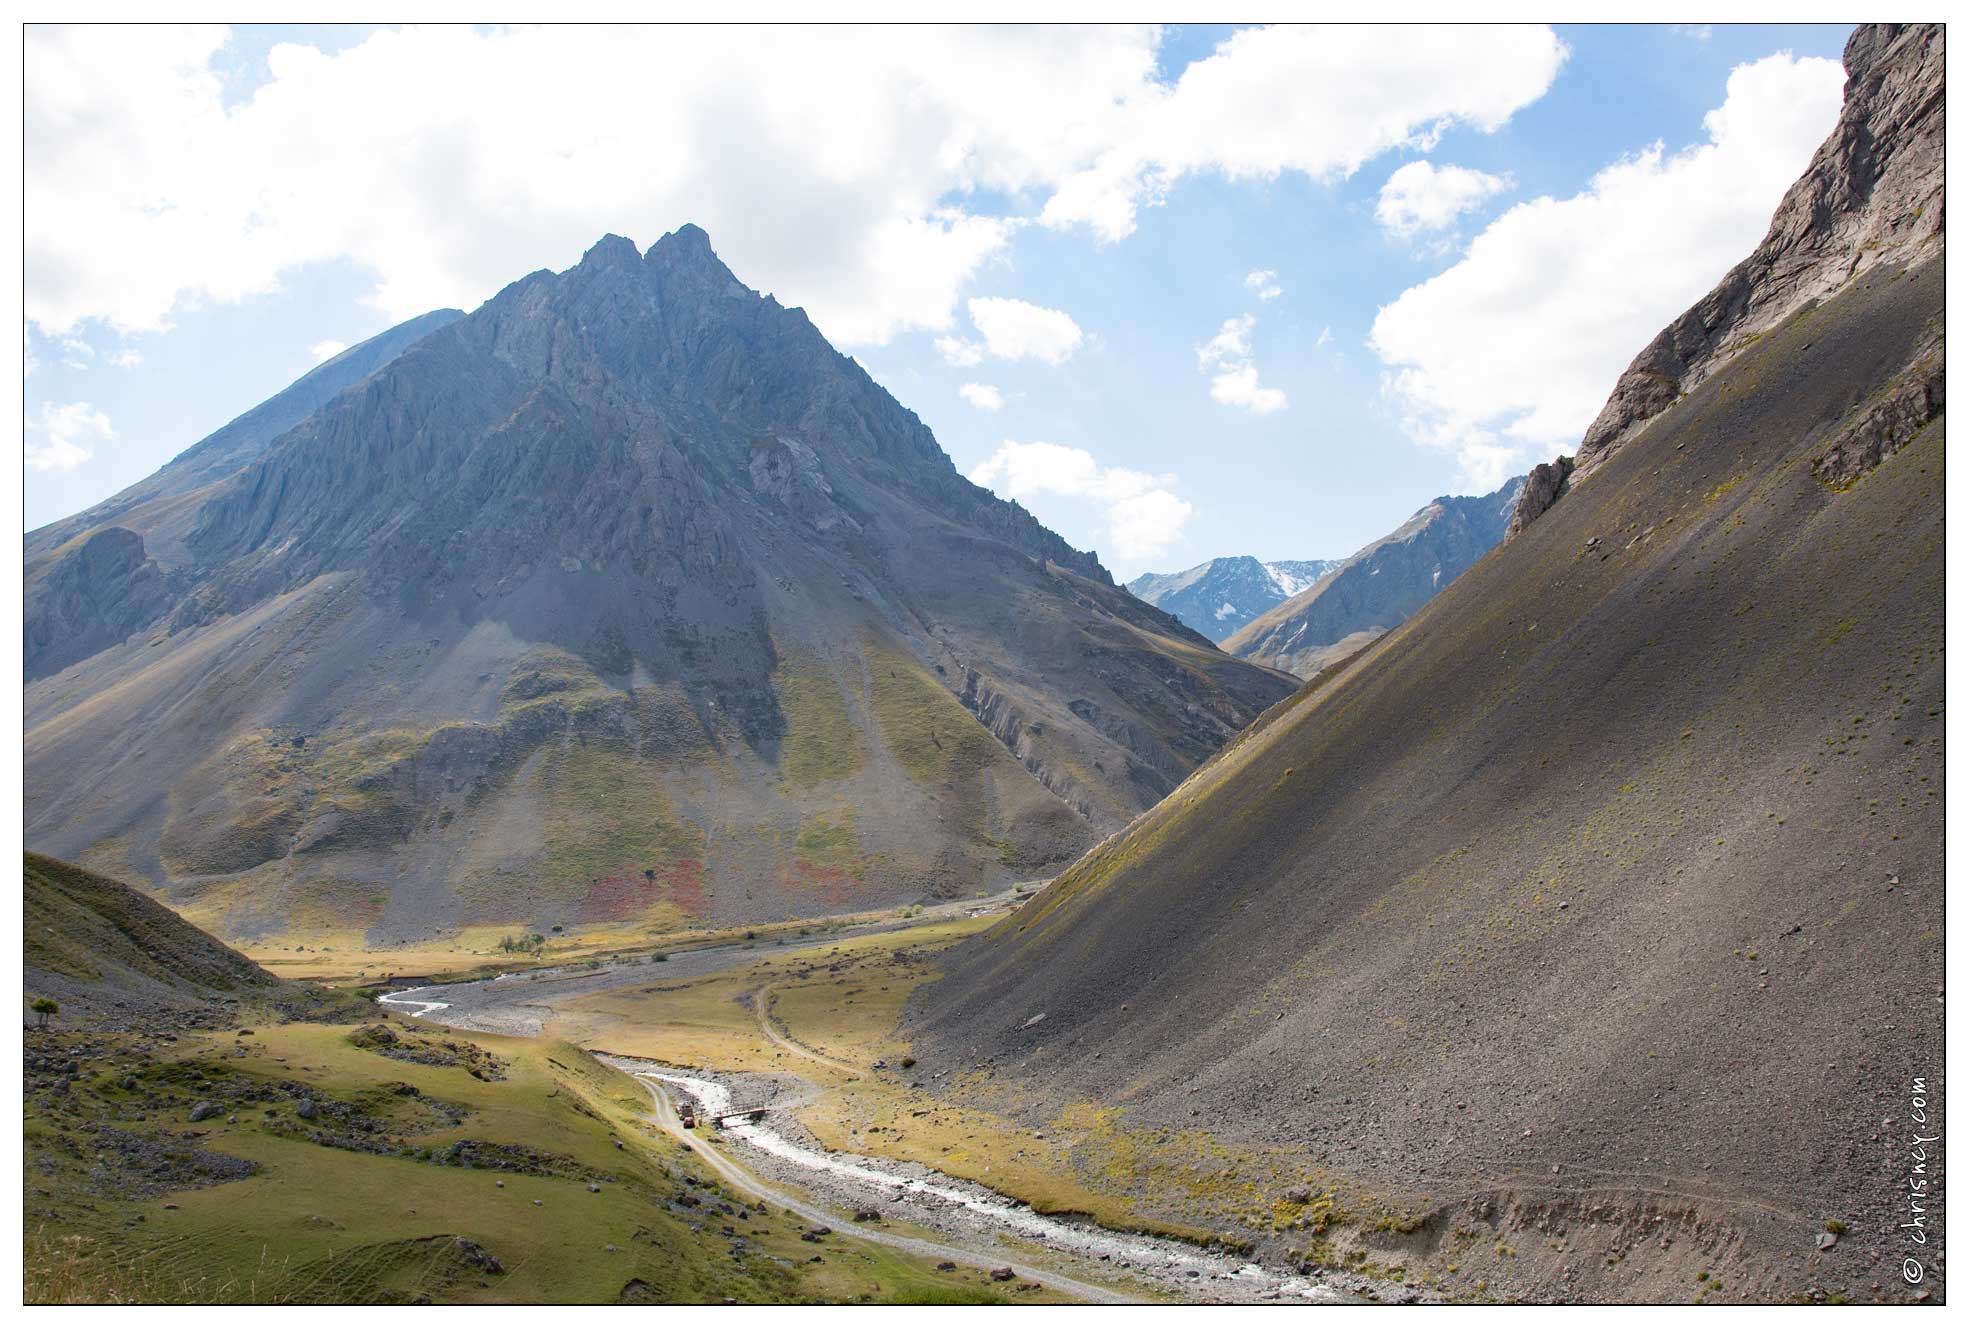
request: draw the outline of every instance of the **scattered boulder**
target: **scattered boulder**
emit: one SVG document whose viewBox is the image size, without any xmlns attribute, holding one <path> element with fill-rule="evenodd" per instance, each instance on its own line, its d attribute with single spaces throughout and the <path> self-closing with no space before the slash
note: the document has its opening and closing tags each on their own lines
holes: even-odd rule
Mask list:
<svg viewBox="0 0 1969 1329">
<path fill-rule="evenodd" d="M 316 1103 L 310 1098 L 303 1098 L 296 1108 L 296 1115 L 303 1120 L 315 1120 L 318 1115 L 318 1109 Z"/>
<path fill-rule="evenodd" d="M 477 1243 L 463 1236 L 455 1236 L 453 1240 L 453 1254 L 462 1262 L 490 1274 L 502 1274 L 504 1270 L 501 1262 Z"/>
<path fill-rule="evenodd" d="M 1016 1277 L 1015 1271 L 1009 1267 L 1000 1267 L 990 1271 L 989 1276 L 993 1281 L 1002 1282 L 1008 1282 Z"/>
<path fill-rule="evenodd" d="M 222 1110 L 218 1105 L 208 1100 L 201 1100 L 193 1106 L 189 1115 L 189 1120 L 194 1123 L 201 1122 L 221 1114 Z"/>
</svg>

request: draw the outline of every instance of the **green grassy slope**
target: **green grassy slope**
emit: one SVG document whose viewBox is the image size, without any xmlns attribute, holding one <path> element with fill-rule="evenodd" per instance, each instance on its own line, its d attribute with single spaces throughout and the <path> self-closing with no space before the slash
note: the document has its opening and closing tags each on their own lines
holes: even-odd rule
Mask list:
<svg viewBox="0 0 1969 1329">
<path fill-rule="evenodd" d="M 30 852 L 25 855 L 23 886 L 24 958 L 30 990 L 88 991 L 100 1001 L 114 995 L 193 999 L 218 993 L 239 994 L 280 986 L 280 980 L 156 902 L 124 884 L 49 857 Z"/>
<path fill-rule="evenodd" d="M 1035 1286 L 1000 1288 L 980 1269 L 949 1270 L 844 1236 L 811 1242 L 796 1215 L 768 1214 L 701 1173 L 690 1153 L 643 1120 L 651 1105 L 643 1087 L 566 1042 L 453 1035 L 367 1005 L 279 980 L 130 887 L 32 853 L 24 870 L 29 995 L 58 994 L 63 1007 L 52 1023 L 28 1027 L 23 1065 L 25 1299 L 30 1303 L 481 1303 L 987 1301 L 1049 1299 Z"/>
<path fill-rule="evenodd" d="M 840 1235 L 809 1243 L 796 1216 L 761 1211 L 699 1171 L 690 1155 L 641 1120 L 649 1101 L 637 1084 L 566 1044 L 439 1033 L 391 1019 L 369 1029 L 304 1023 L 261 1025 L 191 1035 L 162 1047 L 137 1036 L 31 1031 L 30 1067 L 78 1060 L 64 1090 L 31 1078 L 26 1113 L 25 1296 L 28 1303 L 483 1303 L 998 1301 L 1032 1299 L 1035 1289 L 1001 1288 L 976 1269 L 949 1271 Z M 190 1123 L 197 1102 L 216 1103 L 222 1114 Z"/>
</svg>

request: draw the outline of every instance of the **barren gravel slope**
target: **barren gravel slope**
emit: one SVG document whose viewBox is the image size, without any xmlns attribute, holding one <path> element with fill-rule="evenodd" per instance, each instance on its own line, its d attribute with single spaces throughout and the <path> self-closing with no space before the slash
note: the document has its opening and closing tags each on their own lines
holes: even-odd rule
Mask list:
<svg viewBox="0 0 1969 1329">
<path fill-rule="evenodd" d="M 1342 674 L 1276 711 L 1152 812 L 999 927 L 952 952 L 944 979 L 918 1000 L 917 1055 L 935 1070 L 988 1066 L 999 1088 L 1045 1106 L 1088 1099 L 1254 1141 L 1296 1141 L 1339 1173 L 1400 1196 L 1499 1193 L 1573 1217 L 1601 1201 L 1693 1208 L 1766 1296 L 1867 1269 L 1905 1215 L 1904 1123 L 1911 1080 L 1942 1068 L 1944 422 L 1843 490 L 1813 477 L 1810 464 L 1940 329 L 1943 263 L 1904 273 L 1882 269 L 1781 325 L 1639 434 L 1522 535 L 1492 554 Z M 1506 1274 L 1523 1295 L 1663 1295 L 1623 1268 L 1557 1259 Z M 1810 1271 L 1788 1264 L 1831 1216 L 1854 1232 Z"/>
</svg>

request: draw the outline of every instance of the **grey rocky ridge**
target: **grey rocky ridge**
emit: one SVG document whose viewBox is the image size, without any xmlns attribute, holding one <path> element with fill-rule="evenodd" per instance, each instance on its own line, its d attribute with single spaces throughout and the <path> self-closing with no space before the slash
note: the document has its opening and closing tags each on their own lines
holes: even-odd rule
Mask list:
<svg viewBox="0 0 1969 1329">
<path fill-rule="evenodd" d="M 154 619 L 183 589 L 183 579 L 173 574 L 189 560 L 183 543 L 208 487 L 230 476 L 343 390 L 371 374 L 425 336 L 464 315 L 448 308 L 411 319 L 333 356 L 289 386 L 178 455 L 158 471 L 101 503 L 27 534 L 25 541 L 25 666 L 28 679 L 48 674 L 113 644 Z"/>
<path fill-rule="evenodd" d="M 1944 1120 L 1945 422 L 1941 373 L 1943 28 L 1861 27 L 1847 46 L 1848 93 L 1838 126 L 1780 209 L 1771 240 L 1635 362 L 1559 499 L 1396 628 L 1274 709 L 1156 807 L 994 928 L 946 952 L 939 980 L 917 992 L 908 1031 L 924 1078 L 963 1076 L 973 1102 L 1036 1122 L 1097 1102 L 1112 1139 L 1211 1138 L 1207 1169 L 1144 1198 L 1163 1222 L 1207 1222 L 1265 1256 L 1402 1268 L 1408 1281 L 1448 1300 L 1864 1302 L 1940 1295 L 1907 1233 L 1913 1110 Z M 1558 493 L 1561 467 L 1525 492 Z"/>
<path fill-rule="evenodd" d="M 26 819 L 30 845 L 150 888 L 224 937 L 351 935 L 397 943 L 474 922 L 728 921 L 823 914 L 1042 875 L 1127 823 L 1293 685 L 1289 677 L 1239 661 L 1115 585 L 1098 560 L 959 475 L 928 429 L 826 341 L 804 314 L 742 285 L 692 225 L 649 247 L 606 236 L 571 270 L 526 275 L 466 317 L 434 319 L 272 436 L 200 445 L 145 489 L 29 539 Z"/>
<path fill-rule="evenodd" d="M 1260 614 L 1219 643 L 1231 654 L 1310 678 L 1333 663 L 1346 659 L 1407 619 L 1501 541 L 1516 507 L 1524 479 L 1517 477 L 1488 495 L 1438 498 L 1412 515 L 1402 526 L 1332 565 L 1314 584 Z"/>
</svg>

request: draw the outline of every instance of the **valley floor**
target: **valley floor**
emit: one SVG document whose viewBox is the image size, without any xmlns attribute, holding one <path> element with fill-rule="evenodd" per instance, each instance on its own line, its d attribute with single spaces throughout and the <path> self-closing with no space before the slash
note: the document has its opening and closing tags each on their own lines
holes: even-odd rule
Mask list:
<svg viewBox="0 0 1969 1329">
<path fill-rule="evenodd" d="M 251 1007 L 132 1019 L 113 1029 L 29 1031 L 25 1076 L 29 1301 L 607 1302 L 1484 1301 L 1553 1296 L 1536 1281 L 1591 1254 L 1644 1300 L 1774 1300 L 1736 1276 L 1730 1254 L 1694 1211 L 1565 1213 L 1486 1197 L 1427 1208 L 1427 1197 L 1375 1197 L 1321 1171 L 1294 1149 L 1242 1146 L 1208 1120 L 1182 1131 L 1139 1127 L 1105 1103 L 1032 1111 L 1007 1066 L 924 1075 L 900 1034 L 906 1005 L 952 945 L 989 926 L 1027 893 L 1020 890 L 915 915 L 816 922 L 685 949 L 626 951 L 435 986 L 375 992 L 377 1002 L 295 1023 Z M 754 1121 L 716 1121 L 733 1108 L 766 1108 Z"/>
<path fill-rule="evenodd" d="M 945 947 L 986 926 L 1014 900 L 1008 896 L 901 927 L 870 928 L 805 947 L 721 946 L 409 990 L 383 995 L 382 1003 L 449 1026 L 575 1042 L 644 1081 L 656 1098 L 658 1121 L 674 1127 L 678 1106 L 701 1114 L 691 1140 L 700 1157 L 740 1189 L 784 1205 L 791 1187 L 812 1213 L 869 1215 L 854 1229 L 877 1241 L 905 1232 L 928 1235 L 941 1256 L 1015 1272 L 1082 1300 L 1320 1301 L 1418 1297 L 1398 1268 L 1315 1269 L 1296 1254 L 1254 1260 L 1245 1238 L 1164 1217 L 1097 1174 L 1130 1144 L 1092 1104 L 1079 1121 L 1037 1130 L 965 1102 L 964 1085 L 928 1085 L 908 1074 L 913 1063 L 896 1032 L 902 1006 Z M 702 1116 L 734 1105 L 770 1105 L 764 1121 L 717 1128 Z M 1139 1154 L 1125 1169 L 1162 1172 L 1162 1160 Z M 1169 1179 L 1146 1176 L 1151 1191 Z"/>
</svg>

